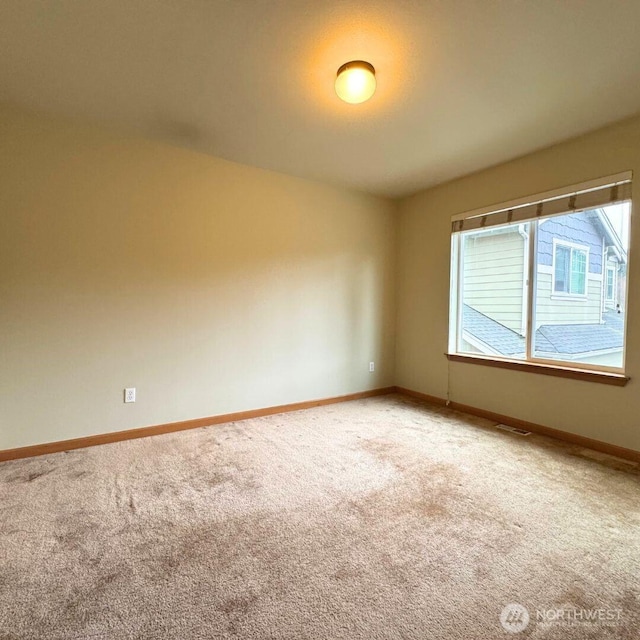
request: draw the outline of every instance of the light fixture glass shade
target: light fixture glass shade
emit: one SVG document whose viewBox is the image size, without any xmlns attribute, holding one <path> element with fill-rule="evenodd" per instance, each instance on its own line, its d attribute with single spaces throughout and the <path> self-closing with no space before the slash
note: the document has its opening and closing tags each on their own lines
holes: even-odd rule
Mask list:
<svg viewBox="0 0 640 640">
<path fill-rule="evenodd" d="M 372 97 L 376 88 L 375 68 L 369 63 L 364 61 L 352 61 L 344 64 L 338 69 L 337 76 L 335 83 L 335 89 L 338 96 L 347 103 L 356 104 L 364 102 Z"/>
</svg>

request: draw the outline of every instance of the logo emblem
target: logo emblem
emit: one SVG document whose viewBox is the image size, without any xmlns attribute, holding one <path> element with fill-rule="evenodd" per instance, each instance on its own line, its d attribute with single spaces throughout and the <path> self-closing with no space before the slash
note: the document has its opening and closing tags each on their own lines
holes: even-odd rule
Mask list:
<svg viewBox="0 0 640 640">
<path fill-rule="evenodd" d="M 529 623 L 530 618 L 528 610 L 522 605 L 518 603 L 510 603 L 504 607 L 500 615 L 500 621 L 502 626 L 506 632 L 514 634 L 519 633 L 525 630 Z"/>
</svg>

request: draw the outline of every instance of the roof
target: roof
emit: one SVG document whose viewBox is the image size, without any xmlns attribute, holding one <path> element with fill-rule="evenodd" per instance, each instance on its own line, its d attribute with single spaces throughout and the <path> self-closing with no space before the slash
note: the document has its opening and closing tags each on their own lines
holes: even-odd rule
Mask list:
<svg viewBox="0 0 640 640">
<path fill-rule="evenodd" d="M 463 307 L 463 325 L 464 331 L 483 343 L 493 351 L 499 354 L 507 356 L 513 356 L 524 355 L 525 351 L 525 342 L 524 338 L 514 331 L 489 317 L 470 306 L 465 304 Z"/>
<path fill-rule="evenodd" d="M 603 317 L 605 324 L 571 325 L 545 325 L 539 328 L 536 333 L 536 351 L 572 355 L 589 352 L 623 348 L 623 322 L 619 328 L 607 323 L 607 319 Z M 541 344 L 540 336 L 545 341 Z M 614 311 L 613 316 L 619 316 Z"/>
<path fill-rule="evenodd" d="M 622 349 L 624 340 L 624 316 L 614 311 L 608 311 L 603 314 L 604 324 L 544 325 L 537 329 L 535 337 L 536 352 L 541 355 L 558 355 L 575 356 L 585 353 Z M 468 305 L 463 306 L 463 330 L 471 337 L 487 346 L 490 351 L 500 355 L 516 357 L 524 356 L 526 349 L 524 337 Z"/>
</svg>

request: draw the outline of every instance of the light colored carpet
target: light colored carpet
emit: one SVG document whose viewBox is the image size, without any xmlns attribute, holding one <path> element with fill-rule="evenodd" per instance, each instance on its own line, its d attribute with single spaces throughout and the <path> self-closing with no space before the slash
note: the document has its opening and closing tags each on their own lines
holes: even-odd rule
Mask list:
<svg viewBox="0 0 640 640">
<path fill-rule="evenodd" d="M 398 396 L 386 396 L 275 416 L 0 464 L 0 639 L 236 638 L 275 639 L 421 639 L 475 640 L 501 638 L 640 638 L 640 485 L 637 467 L 535 436 L 521 437 L 494 430 L 492 423 L 443 409 L 429 408 Z M 536 610 L 619 610 L 615 623 L 546 624 L 536 619 Z M 531 623 L 519 635 L 506 634 L 498 618 L 507 603 L 520 603 L 528 609 Z"/>
</svg>

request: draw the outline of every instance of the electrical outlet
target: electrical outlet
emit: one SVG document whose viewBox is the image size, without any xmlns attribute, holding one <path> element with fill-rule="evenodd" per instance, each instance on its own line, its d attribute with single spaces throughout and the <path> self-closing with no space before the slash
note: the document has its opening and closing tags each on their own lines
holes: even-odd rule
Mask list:
<svg viewBox="0 0 640 640">
<path fill-rule="evenodd" d="M 374 372 L 375 370 L 375 364 L 374 362 L 370 362 L 369 365 L 369 372 Z"/>
<path fill-rule="evenodd" d="M 124 402 L 127 403 L 134 403 L 136 400 L 136 388 L 125 388 L 124 391 Z"/>
</svg>

